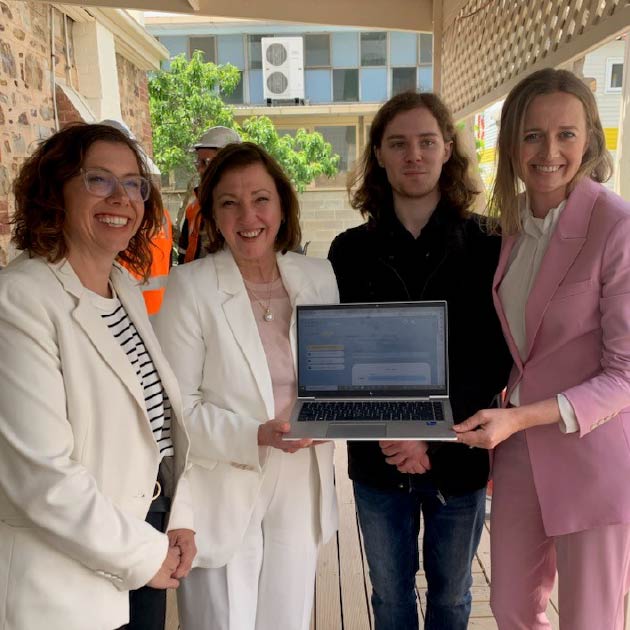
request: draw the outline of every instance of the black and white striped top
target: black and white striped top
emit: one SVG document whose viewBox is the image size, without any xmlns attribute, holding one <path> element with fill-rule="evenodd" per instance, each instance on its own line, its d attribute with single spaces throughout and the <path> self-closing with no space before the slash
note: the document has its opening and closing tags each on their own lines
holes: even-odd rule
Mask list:
<svg viewBox="0 0 630 630">
<path fill-rule="evenodd" d="M 143 389 L 146 408 L 153 433 L 160 451 L 160 458 L 174 455 L 174 451 L 171 433 L 171 405 L 167 395 L 162 385 L 160 377 L 147 350 L 133 323 L 128 316 L 119 299 L 115 296 L 109 299 L 90 292 L 92 300 L 112 334 L 126 354 L 136 373 Z"/>
</svg>

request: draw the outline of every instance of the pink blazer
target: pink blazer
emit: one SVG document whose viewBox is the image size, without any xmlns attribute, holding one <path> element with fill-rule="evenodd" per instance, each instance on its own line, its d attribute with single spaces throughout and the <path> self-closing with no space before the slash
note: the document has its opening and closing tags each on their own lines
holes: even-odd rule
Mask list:
<svg viewBox="0 0 630 630">
<path fill-rule="evenodd" d="M 520 404 L 531 403 L 564 393 L 574 408 L 580 429 L 578 433 L 564 435 L 555 424 L 525 430 L 535 482 L 547 535 L 554 536 L 614 523 L 630 523 L 630 204 L 591 179 L 584 178 L 571 193 L 553 234 L 526 304 L 527 357 L 522 361 L 512 337 L 498 293 L 517 235 L 505 237 L 493 287 L 494 301 L 514 362 L 508 386 L 509 393 L 520 382 Z"/>
</svg>

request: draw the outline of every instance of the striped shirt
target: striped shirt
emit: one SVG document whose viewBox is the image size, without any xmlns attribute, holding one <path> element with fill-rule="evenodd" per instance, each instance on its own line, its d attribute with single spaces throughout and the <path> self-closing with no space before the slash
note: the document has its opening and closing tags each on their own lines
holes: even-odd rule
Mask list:
<svg viewBox="0 0 630 630">
<path fill-rule="evenodd" d="M 132 321 L 127 314 L 119 299 L 114 294 L 114 298 L 105 298 L 90 291 L 90 296 L 94 305 L 100 313 L 108 328 L 125 353 L 136 373 L 143 391 L 146 408 L 152 431 L 160 452 L 160 458 L 174 455 L 174 451 L 171 433 L 171 405 L 167 395 L 162 385 L 160 377 L 146 348 Z"/>
</svg>

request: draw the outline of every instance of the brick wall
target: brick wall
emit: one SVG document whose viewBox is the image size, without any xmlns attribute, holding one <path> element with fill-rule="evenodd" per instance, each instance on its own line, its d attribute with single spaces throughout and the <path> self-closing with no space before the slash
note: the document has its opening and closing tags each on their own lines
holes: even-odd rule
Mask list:
<svg viewBox="0 0 630 630">
<path fill-rule="evenodd" d="M 346 190 L 308 191 L 300 195 L 302 238 L 302 244 L 309 242 L 307 254 L 311 256 L 326 257 L 331 243 L 336 235 L 351 227 L 361 224 L 363 220 L 359 212 L 350 207 Z"/>
<path fill-rule="evenodd" d="M 149 156 L 153 156 L 152 139 L 152 131 L 149 110 L 148 84 L 146 71 L 140 70 L 129 61 L 117 53 L 116 58 L 122 117 Z"/>
</svg>

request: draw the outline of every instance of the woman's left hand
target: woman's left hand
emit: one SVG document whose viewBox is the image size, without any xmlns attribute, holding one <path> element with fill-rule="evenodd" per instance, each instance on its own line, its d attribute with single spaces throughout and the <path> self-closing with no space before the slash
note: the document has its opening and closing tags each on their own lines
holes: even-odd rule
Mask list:
<svg viewBox="0 0 630 630">
<path fill-rule="evenodd" d="M 487 409 L 479 411 L 462 423 L 454 425 L 453 429 L 457 434 L 457 441 L 473 447 L 477 447 L 489 449 L 493 448 L 521 429 L 517 420 L 516 407 L 506 409 Z"/>
<path fill-rule="evenodd" d="M 197 550 L 194 538 L 195 532 L 189 529 L 175 529 L 167 532 L 170 547 L 178 547 L 181 553 L 178 567 L 172 575 L 173 578 L 180 579 L 187 576 L 191 568 L 193 560 L 197 552 Z"/>
</svg>

